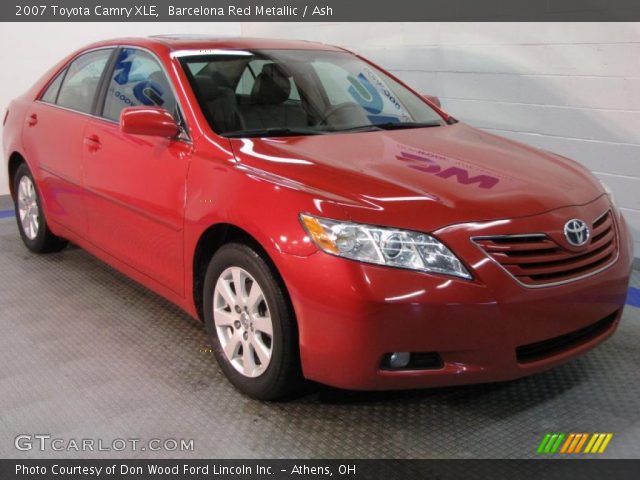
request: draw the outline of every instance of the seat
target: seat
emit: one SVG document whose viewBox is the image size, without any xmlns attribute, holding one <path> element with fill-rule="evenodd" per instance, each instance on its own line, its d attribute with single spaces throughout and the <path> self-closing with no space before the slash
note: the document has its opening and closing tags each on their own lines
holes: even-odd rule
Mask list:
<svg viewBox="0 0 640 480">
<path fill-rule="evenodd" d="M 242 123 L 239 112 L 235 94 L 224 76 L 220 72 L 215 72 L 211 75 L 197 75 L 194 77 L 196 86 L 205 115 L 213 126 L 214 130 L 219 133 L 230 132 L 242 129 Z"/>
<path fill-rule="evenodd" d="M 308 125 L 307 115 L 304 109 L 296 102 L 289 101 L 291 90 L 291 80 L 276 63 L 265 64 L 262 71 L 257 77 L 251 92 L 249 103 L 239 106 L 245 129 L 258 129 L 288 127 L 304 127 Z"/>
</svg>

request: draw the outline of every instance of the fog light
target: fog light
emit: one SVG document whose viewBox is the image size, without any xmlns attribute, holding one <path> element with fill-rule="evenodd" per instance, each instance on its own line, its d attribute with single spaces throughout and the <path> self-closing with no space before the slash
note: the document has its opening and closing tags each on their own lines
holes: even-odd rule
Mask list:
<svg viewBox="0 0 640 480">
<path fill-rule="evenodd" d="M 389 366 L 392 368 L 404 368 L 409 364 L 411 356 L 409 352 L 395 352 L 390 355 L 389 360 Z"/>
</svg>

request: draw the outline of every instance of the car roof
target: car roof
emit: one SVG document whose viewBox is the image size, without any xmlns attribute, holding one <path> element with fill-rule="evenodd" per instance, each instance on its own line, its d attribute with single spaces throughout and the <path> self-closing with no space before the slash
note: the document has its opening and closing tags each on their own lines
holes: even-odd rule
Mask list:
<svg viewBox="0 0 640 480">
<path fill-rule="evenodd" d="M 133 37 L 113 39 L 99 42 L 88 47 L 93 48 L 100 46 L 120 45 L 124 44 L 149 48 L 162 46 L 172 51 L 182 50 L 221 49 L 280 49 L 313 50 L 345 51 L 341 48 L 316 42 L 307 41 L 241 37 L 232 37 L 190 34 L 168 34 L 145 37 Z"/>
</svg>

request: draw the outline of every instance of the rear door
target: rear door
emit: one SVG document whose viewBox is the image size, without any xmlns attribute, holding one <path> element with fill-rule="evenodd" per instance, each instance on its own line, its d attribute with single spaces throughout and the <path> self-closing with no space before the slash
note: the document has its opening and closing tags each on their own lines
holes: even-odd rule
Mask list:
<svg viewBox="0 0 640 480">
<path fill-rule="evenodd" d="M 83 146 L 83 133 L 95 105 L 99 83 L 114 48 L 106 48 L 88 52 L 77 57 L 53 79 L 40 98 L 30 106 L 25 119 L 26 124 L 23 130 L 23 139 L 30 164 L 38 171 L 33 172 L 36 176 L 49 221 L 56 222 L 85 238 L 87 231 L 86 211 L 82 185 L 81 159 Z"/>
<path fill-rule="evenodd" d="M 183 223 L 186 176 L 192 149 L 191 143 L 187 137 L 170 139 L 157 137 L 123 134 L 119 127 L 119 114 L 125 107 L 150 105 L 162 107 L 179 117 L 177 101 L 169 80 L 158 59 L 146 50 L 126 47 L 119 50 L 112 70 L 106 79 L 103 105 L 99 109 L 101 118 L 90 119 L 86 128 L 82 165 L 85 185 L 88 193 L 88 219 L 90 240 L 97 246 L 179 294 L 183 294 Z"/>
</svg>

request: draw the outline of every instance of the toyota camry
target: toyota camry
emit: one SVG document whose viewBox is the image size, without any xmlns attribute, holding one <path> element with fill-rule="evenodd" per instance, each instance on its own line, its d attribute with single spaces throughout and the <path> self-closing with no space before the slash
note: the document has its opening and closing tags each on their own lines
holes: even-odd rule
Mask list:
<svg viewBox="0 0 640 480">
<path fill-rule="evenodd" d="M 541 371 L 584 353 L 614 333 L 622 313 L 633 257 L 629 231 L 609 189 L 575 161 L 473 128 L 443 111 L 437 98 L 416 91 L 375 64 L 341 48 L 316 43 L 274 40 L 162 36 L 111 40 L 93 44 L 69 55 L 10 105 L 4 119 L 4 153 L 20 236 L 28 249 L 35 253 L 56 252 L 71 241 L 205 322 L 219 367 L 239 390 L 257 399 L 274 399 L 294 393 L 305 379 L 342 388 L 367 390 L 416 388 L 508 380 Z"/>
</svg>

